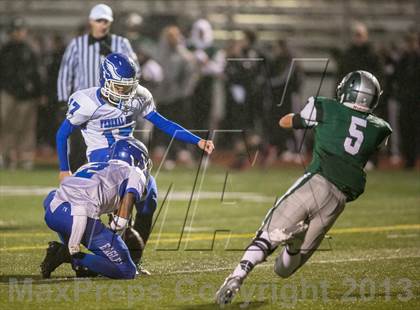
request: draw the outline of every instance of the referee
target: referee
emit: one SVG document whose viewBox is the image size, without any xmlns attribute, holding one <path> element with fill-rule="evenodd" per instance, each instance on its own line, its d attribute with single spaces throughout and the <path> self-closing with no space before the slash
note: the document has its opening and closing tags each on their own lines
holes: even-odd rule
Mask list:
<svg viewBox="0 0 420 310">
<path fill-rule="evenodd" d="M 93 87 L 99 87 L 99 75 L 101 60 L 110 53 L 115 52 L 122 53 L 134 59 L 138 66 L 137 57 L 129 42 L 126 38 L 113 34 L 109 34 L 113 18 L 113 13 L 111 8 L 104 4 L 98 4 L 91 9 L 89 17 L 90 33 L 73 38 L 66 49 L 62 59 L 57 82 L 57 93 L 59 102 L 66 103 L 72 93 L 78 90 Z M 72 136 L 70 152 L 70 166 L 73 171 L 85 163 L 85 152 L 86 148 L 80 132 Z"/>
</svg>

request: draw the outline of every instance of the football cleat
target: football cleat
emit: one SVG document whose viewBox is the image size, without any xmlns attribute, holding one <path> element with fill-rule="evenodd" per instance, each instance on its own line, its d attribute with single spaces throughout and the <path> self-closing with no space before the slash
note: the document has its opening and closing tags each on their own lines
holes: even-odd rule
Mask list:
<svg viewBox="0 0 420 310">
<path fill-rule="evenodd" d="M 305 235 L 308 228 L 308 224 L 302 221 L 283 229 L 276 229 L 269 233 L 270 241 L 277 242 L 283 245 L 288 245 L 291 249 L 295 250 L 299 250 L 302 243 Z"/>
<path fill-rule="evenodd" d="M 72 269 L 75 271 L 77 279 L 78 278 L 86 278 L 97 277 L 98 275 L 97 273 L 90 270 L 86 267 L 80 266 L 76 266 L 72 265 Z"/>
<path fill-rule="evenodd" d="M 41 270 L 41 275 L 43 279 L 49 278 L 52 272 L 63 263 L 71 263 L 71 257 L 69 253 L 68 248 L 63 244 L 55 241 L 51 241 L 46 251 L 46 255 L 40 266 Z"/>
<path fill-rule="evenodd" d="M 215 300 L 216 298 L 216 303 L 220 305 L 221 306 L 231 303 L 231 302 L 235 295 L 239 292 L 241 284 L 242 284 L 242 280 L 240 277 L 229 275 L 216 293 Z"/>
<path fill-rule="evenodd" d="M 136 269 L 136 275 L 143 276 L 150 276 L 151 274 L 150 272 L 141 265 L 141 263 L 139 263 L 136 267 L 137 271 Z"/>
</svg>

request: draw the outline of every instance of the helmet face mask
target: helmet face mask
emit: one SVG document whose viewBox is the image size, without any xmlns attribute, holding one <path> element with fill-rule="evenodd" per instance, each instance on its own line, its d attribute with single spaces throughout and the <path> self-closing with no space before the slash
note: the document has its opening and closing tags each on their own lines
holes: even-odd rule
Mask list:
<svg viewBox="0 0 420 310">
<path fill-rule="evenodd" d="M 132 100 L 135 95 L 138 84 L 138 81 L 136 77 L 136 68 L 134 62 L 129 58 L 122 54 L 116 53 L 112 53 L 103 60 L 101 67 L 101 77 L 100 81 L 101 85 L 101 95 L 107 99 L 109 103 L 120 109 L 124 112 L 128 112 L 133 110 Z"/>
<path fill-rule="evenodd" d="M 135 94 L 138 83 L 137 81 L 120 81 L 106 80 L 104 85 L 105 86 L 101 88 L 101 92 L 104 97 L 108 99 L 109 102 L 124 112 L 128 112 L 133 110 L 133 107 L 131 101 Z"/>
<path fill-rule="evenodd" d="M 379 98 L 382 93 L 379 83 L 374 75 L 366 71 L 359 70 L 350 73 L 345 76 L 337 87 L 337 100 L 344 105 L 352 109 L 367 113 L 371 113 L 375 109 L 379 102 Z"/>
</svg>

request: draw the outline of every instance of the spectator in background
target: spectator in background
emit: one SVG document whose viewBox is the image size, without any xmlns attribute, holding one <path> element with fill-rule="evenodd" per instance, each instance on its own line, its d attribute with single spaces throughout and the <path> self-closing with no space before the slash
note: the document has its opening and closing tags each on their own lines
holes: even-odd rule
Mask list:
<svg viewBox="0 0 420 310">
<path fill-rule="evenodd" d="M 264 166 L 270 166 L 276 159 L 278 154 L 282 152 L 282 159 L 285 161 L 292 161 L 299 158 L 294 154 L 298 151 L 295 139 L 293 133 L 278 126 L 278 119 L 293 110 L 292 104 L 295 97 L 299 98 L 299 94 L 301 90 L 302 78 L 303 74 L 298 63 L 294 64 L 292 73 L 289 78 L 293 58 L 292 54 L 284 40 L 278 40 L 273 43 L 271 56 L 268 62 L 269 74 L 269 80 L 268 87 L 265 97 L 265 111 L 264 115 L 265 117 L 264 126 L 266 142 Z"/>
<path fill-rule="evenodd" d="M 164 28 L 160 39 L 159 48 L 156 59 L 162 67 L 164 77 L 156 89 L 155 96 L 159 111 L 168 118 L 178 123 L 185 124 L 185 128 L 191 128 L 192 120 L 190 105 L 190 98 L 192 94 L 197 77 L 194 57 L 190 51 L 186 48 L 180 29 L 176 26 L 172 25 Z M 169 159 L 165 161 L 165 166 L 168 170 L 174 167 L 176 156 L 184 147 L 178 144 L 176 140 L 171 147 L 169 155 Z M 169 144 L 170 140 L 159 133 L 155 133 L 156 143 L 162 147 L 157 148 L 158 157 L 161 157 Z M 189 162 L 193 159 L 181 159 Z"/>
<path fill-rule="evenodd" d="M 242 39 L 239 41 L 234 41 L 227 47 L 226 52 L 225 80 L 226 102 L 225 129 L 242 130 L 242 134 L 237 134 L 232 138 L 233 142 L 236 161 L 233 163 L 232 168 L 239 169 L 243 169 L 248 167 L 250 163 L 248 154 L 253 153 L 260 148 L 263 123 L 263 97 L 267 79 L 267 70 L 264 68 L 266 59 L 257 46 L 257 36 L 255 32 L 251 30 L 244 30 Z"/>
<path fill-rule="evenodd" d="M 112 52 L 117 52 L 122 53 L 130 57 L 137 62 L 137 58 L 129 42 L 126 38 L 109 33 L 113 19 L 113 13 L 111 8 L 104 4 L 98 4 L 91 9 L 89 16 L 89 20 L 90 32 L 75 38 L 70 42 L 65 51 L 61 64 L 58 76 L 57 87 L 58 101 L 64 105 L 67 101 L 70 95 L 75 91 L 82 89 L 99 86 L 99 73 L 101 60 Z M 73 170 L 77 168 L 85 162 L 85 146 L 80 133 L 76 136 L 72 134 L 70 154 L 70 165 Z M 63 171 L 69 167 L 59 167 Z"/>
<path fill-rule="evenodd" d="M 405 167 L 409 169 L 415 167 L 417 157 L 420 150 L 420 132 L 419 128 L 420 112 L 420 51 L 418 34 L 414 32 L 409 32 L 405 38 L 405 49 L 399 61 L 396 66 L 395 72 L 396 96 L 400 104 L 400 120 L 401 140 L 402 152 L 405 158 Z"/>
<path fill-rule="evenodd" d="M 251 129 L 252 120 L 251 111 L 245 103 L 246 97 L 246 88 L 245 69 L 242 61 L 236 61 L 236 59 L 240 58 L 242 54 L 241 45 L 239 41 L 232 41 L 227 44 L 226 51 L 226 58 L 227 60 L 224 72 L 226 100 L 225 107 L 225 119 L 222 127 L 226 129 L 231 129 L 235 130 L 240 129 Z M 226 145 L 230 145 L 229 141 L 227 141 Z"/>
<path fill-rule="evenodd" d="M 226 64 L 224 72 L 225 78 L 225 91 L 226 95 L 224 129 L 234 130 L 231 136 L 223 142 L 226 146 L 230 145 L 234 145 L 235 160 L 231 167 L 235 169 L 243 169 L 249 166 L 249 158 L 248 154 L 252 153 L 259 147 L 260 141 L 260 137 L 257 133 L 257 125 L 256 121 L 261 115 L 254 116 L 254 105 L 258 99 L 259 103 L 262 107 L 262 97 L 258 98 L 253 98 L 257 92 L 252 84 L 256 82 L 257 77 L 252 74 L 258 72 L 260 64 L 258 59 L 258 55 L 256 51 L 250 47 L 248 39 L 244 39 L 240 41 L 230 41 L 226 49 Z M 243 59 L 251 57 L 251 60 Z M 243 56 L 249 54 L 249 57 Z M 262 94 L 261 90 L 258 91 Z"/>
<path fill-rule="evenodd" d="M 15 18 L 10 25 L 9 40 L 0 51 L 0 72 L 2 72 L 2 77 L 0 80 L 1 102 L 1 152 L 3 159 L 3 163 L 6 168 L 14 169 L 20 166 L 24 169 L 32 169 L 35 154 L 36 140 L 37 104 L 42 91 L 39 70 L 39 61 L 37 56 L 31 47 L 27 42 L 27 29 L 23 18 Z"/>
<path fill-rule="evenodd" d="M 141 69 L 141 74 L 138 82 L 143 86 L 147 88 L 153 93 L 156 87 L 163 79 L 163 71 L 160 65 L 155 60 L 153 57 L 157 52 L 158 48 L 156 42 L 142 34 L 142 30 L 143 18 L 137 13 L 133 12 L 127 15 L 125 22 L 125 30 L 126 36 L 130 41 L 137 56 Z"/>
<path fill-rule="evenodd" d="M 369 35 L 367 27 L 362 23 L 355 23 L 352 28 L 352 37 L 350 45 L 340 56 L 338 62 L 338 81 L 340 81 L 347 73 L 358 70 L 364 70 L 369 72 L 376 76 L 381 84 L 382 83 L 383 73 L 379 55 L 377 54 L 369 41 Z"/>
<path fill-rule="evenodd" d="M 130 12 L 124 19 L 123 28 L 125 35 L 132 45 L 133 49 L 137 56 L 141 69 L 139 81 L 140 84 L 148 89 L 154 94 L 156 89 L 156 88 L 163 79 L 163 71 L 161 66 L 155 59 L 158 50 L 157 43 L 143 33 L 143 25 L 144 21 L 142 16 L 135 12 Z M 138 139 L 146 143 L 146 145 L 150 145 L 153 129 L 153 125 L 142 118 L 139 118 L 137 122 L 136 132 L 134 134 Z"/>
<path fill-rule="evenodd" d="M 135 48 L 139 63 L 141 67 L 141 73 L 139 81 L 139 84 L 149 89 L 151 93 L 155 93 L 157 88 L 162 81 L 164 77 L 163 70 L 159 63 L 150 56 L 152 53 L 147 50 L 148 49 L 147 45 L 143 47 L 138 46 L 133 48 Z M 137 120 L 137 128 L 134 134 L 139 139 L 148 145 L 150 145 L 152 136 L 153 126 L 154 125 L 142 118 Z"/>
<path fill-rule="evenodd" d="M 396 97 L 396 89 L 395 70 L 400 58 L 400 49 L 395 42 L 392 42 L 388 45 L 381 45 L 380 54 L 384 65 L 383 76 L 383 93 L 380 99 L 386 104 L 383 104 L 387 110 L 383 112 L 391 126 L 393 130 L 393 134 L 390 136 L 388 144 L 390 153 L 390 164 L 398 166 L 401 164 L 400 138 L 401 136 L 399 121 L 400 105 Z"/>
<path fill-rule="evenodd" d="M 65 44 L 62 36 L 56 34 L 52 36 L 51 48 L 45 52 L 43 62 L 46 71 L 44 93 L 46 97 L 46 104 L 38 107 L 38 126 L 39 142 L 47 146 L 52 149 L 55 149 L 55 134 L 62 120 L 62 114 L 59 110 L 64 110 L 65 106 L 60 106 L 57 102 L 57 81 L 61 60 L 65 50 Z"/>
<path fill-rule="evenodd" d="M 372 73 L 379 81 L 380 85 L 384 85 L 383 68 L 380 55 L 375 51 L 369 40 L 369 35 L 368 30 L 365 24 L 358 22 L 352 26 L 352 36 L 350 46 L 340 55 L 338 62 L 338 71 L 337 82 L 341 80 L 345 75 L 352 71 L 363 70 Z M 367 164 L 365 169 L 370 170 L 373 170 L 378 163 L 378 153 L 375 153 Z M 387 108 L 383 103 L 376 112 L 380 117 L 385 117 L 385 112 Z"/>
<path fill-rule="evenodd" d="M 192 99 L 193 125 L 193 129 L 214 129 L 216 125 L 212 114 L 214 110 L 218 94 L 216 87 L 217 78 L 223 73 L 225 63 L 224 54 L 213 45 L 213 32 L 211 24 L 206 19 L 198 19 L 192 26 L 188 47 L 193 54 L 198 65 L 199 75 L 197 83 L 195 86 Z"/>
<path fill-rule="evenodd" d="M 140 84 L 145 87 L 152 91 L 156 89 L 161 82 L 163 81 L 164 77 L 164 73 L 162 68 L 160 64 L 156 60 L 152 58 L 149 52 L 144 48 L 138 48 L 137 51 L 138 60 L 141 67 L 141 75 L 139 81 Z"/>
<path fill-rule="evenodd" d="M 264 54 L 259 48 L 257 42 L 257 33 L 248 29 L 243 31 L 243 37 L 241 41 L 242 48 L 241 49 L 241 60 L 244 71 L 244 78 L 246 94 L 246 104 L 249 108 L 252 119 L 252 127 L 254 131 L 261 133 L 262 129 L 263 106 L 263 102 L 261 99 L 263 96 L 263 90 L 266 88 L 267 78 L 266 58 Z"/>
<path fill-rule="evenodd" d="M 124 23 L 124 31 L 127 38 L 131 43 L 136 53 L 140 49 L 148 51 L 149 56 L 156 55 L 158 50 L 157 43 L 157 39 L 149 37 L 150 36 L 145 35 L 144 26 L 144 21 L 142 16 L 135 12 L 130 12 L 127 16 Z"/>
</svg>

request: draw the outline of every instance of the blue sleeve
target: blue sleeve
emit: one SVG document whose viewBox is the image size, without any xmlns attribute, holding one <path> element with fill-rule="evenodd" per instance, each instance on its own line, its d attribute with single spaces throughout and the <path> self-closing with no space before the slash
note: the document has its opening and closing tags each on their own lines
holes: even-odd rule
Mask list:
<svg viewBox="0 0 420 310">
<path fill-rule="evenodd" d="M 71 134 L 78 126 L 72 125 L 68 119 L 65 119 L 58 130 L 56 136 L 56 144 L 59 163 L 60 171 L 68 171 L 70 170 L 68 157 L 68 153 L 67 142 L 68 138 Z"/>
<path fill-rule="evenodd" d="M 159 129 L 172 137 L 175 137 L 176 139 L 187 143 L 196 144 L 202 139 L 195 135 L 186 129 L 176 123 L 171 121 L 160 115 L 157 111 L 153 111 L 143 117 L 155 125 Z"/>
</svg>

